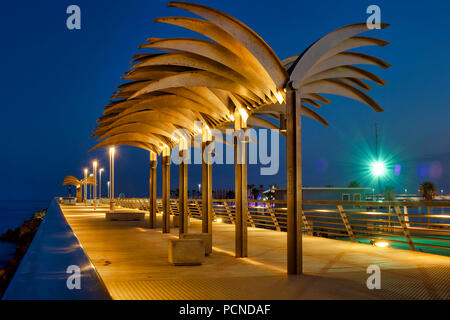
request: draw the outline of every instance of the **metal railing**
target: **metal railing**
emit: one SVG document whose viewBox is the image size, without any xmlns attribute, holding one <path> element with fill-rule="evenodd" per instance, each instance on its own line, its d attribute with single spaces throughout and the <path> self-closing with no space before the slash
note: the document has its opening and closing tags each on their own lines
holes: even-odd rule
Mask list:
<svg viewBox="0 0 450 320">
<path fill-rule="evenodd" d="M 303 205 L 303 212 L 302 217 L 304 234 L 377 245 L 383 242 L 395 247 L 429 252 L 446 255 L 450 255 L 450 215 L 445 213 L 445 209 L 450 213 L 450 202 L 435 201 L 431 202 L 380 202 L 364 201 L 360 202 L 350 201 L 318 201 L 304 200 Z M 248 226 L 282 231 L 286 231 L 287 225 L 287 214 L 286 201 L 278 200 L 267 201 L 257 200 L 248 200 Z M 235 207 L 234 199 L 213 199 L 213 219 L 227 223 L 234 223 Z M 118 198 L 115 203 L 122 207 L 144 210 L 149 210 L 149 200 L 142 198 Z M 201 219 L 202 199 L 188 199 L 189 216 Z M 171 215 L 179 215 L 178 199 L 170 199 Z M 162 199 L 157 199 L 158 210 L 162 213 Z"/>
</svg>

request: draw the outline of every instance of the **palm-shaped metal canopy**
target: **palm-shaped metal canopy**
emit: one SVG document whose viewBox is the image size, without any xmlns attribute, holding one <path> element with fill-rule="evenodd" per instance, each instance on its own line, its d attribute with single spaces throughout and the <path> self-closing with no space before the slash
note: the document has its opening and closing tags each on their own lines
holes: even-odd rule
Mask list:
<svg viewBox="0 0 450 320">
<path fill-rule="evenodd" d="M 380 85 L 386 84 L 379 77 L 355 65 L 376 65 L 386 69 L 390 65 L 379 59 L 365 54 L 348 51 L 365 46 L 383 46 L 388 43 L 379 39 L 357 36 L 368 30 L 365 23 L 350 25 L 334 31 L 317 41 L 303 53 L 280 61 L 274 52 L 255 32 L 233 17 L 211 8 L 193 3 L 170 2 L 169 6 L 183 8 L 205 19 L 177 17 L 159 18 L 154 21 L 176 25 L 196 32 L 210 39 L 181 38 L 161 39 L 150 38 L 140 47 L 160 50 L 164 53 L 147 53 L 136 55 L 132 69 L 122 77 L 130 81 L 119 86 L 119 90 L 113 94 L 114 100 L 106 107 L 94 134 L 102 140 L 96 147 L 118 144 L 128 144 L 161 153 L 163 145 L 172 148 L 176 143 L 171 135 L 175 129 L 182 128 L 195 135 L 194 121 L 198 120 L 215 129 L 230 123 L 236 109 L 245 108 L 250 115 L 249 125 L 275 127 L 272 123 L 259 116 L 263 115 L 279 115 L 284 113 L 285 91 L 288 82 L 292 81 L 300 93 L 302 114 L 313 118 L 328 126 L 327 121 L 311 108 L 331 102 L 321 94 L 333 94 L 347 97 L 365 103 L 377 111 L 382 111 L 381 107 L 364 92 L 372 88 L 362 80 L 367 80 Z"/>
<path fill-rule="evenodd" d="M 370 106 L 377 112 L 383 111 L 381 107 L 365 93 L 372 88 L 365 81 L 382 86 L 386 83 L 375 74 L 354 65 L 372 65 L 387 68 L 389 64 L 375 57 L 353 51 L 358 48 L 368 46 L 386 46 L 386 41 L 359 35 L 369 30 L 365 23 L 353 24 L 337 29 L 318 40 L 303 52 L 281 61 L 266 42 L 250 28 L 234 18 L 217 10 L 198 4 L 182 2 L 170 2 L 169 6 L 187 10 L 201 18 L 172 17 L 158 18 L 155 22 L 171 24 L 193 31 L 204 37 L 200 38 L 150 38 L 139 48 L 157 50 L 158 53 L 141 53 L 134 56 L 132 68 L 122 78 L 129 81 L 120 85 L 99 119 L 93 135 L 101 141 L 93 149 L 110 145 L 129 145 L 145 149 L 157 154 L 175 147 L 180 141 L 172 135 L 175 130 L 184 129 L 192 136 L 200 133 L 194 123 L 200 121 L 209 128 L 221 128 L 228 126 L 242 127 L 242 119 L 239 115 L 243 109 L 249 118 L 244 125 L 271 128 L 279 128 L 275 122 L 287 118 L 288 152 L 296 151 L 288 156 L 288 216 L 294 217 L 288 224 L 295 226 L 295 232 L 288 228 L 288 234 L 298 233 L 296 216 L 301 209 L 301 188 L 300 115 L 308 116 L 327 126 L 328 122 L 314 110 L 331 102 L 322 94 L 343 96 Z M 288 244 L 297 241 L 295 237 Z M 268 121 L 267 116 L 276 121 Z M 293 194 L 293 188 L 299 189 Z"/>
<path fill-rule="evenodd" d="M 86 184 L 89 185 L 95 185 L 95 180 L 93 176 L 89 176 L 80 180 L 75 177 L 71 175 L 67 175 L 64 179 L 63 182 L 63 186 L 67 186 L 72 185 L 77 187 L 78 188 L 82 185 Z"/>
</svg>

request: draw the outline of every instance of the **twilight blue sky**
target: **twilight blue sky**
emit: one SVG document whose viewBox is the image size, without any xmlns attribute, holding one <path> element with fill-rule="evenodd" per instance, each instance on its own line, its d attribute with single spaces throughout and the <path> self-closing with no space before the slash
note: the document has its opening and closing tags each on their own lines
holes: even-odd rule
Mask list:
<svg viewBox="0 0 450 320">
<path fill-rule="evenodd" d="M 374 125 L 378 122 L 382 155 L 390 160 L 392 166 L 402 166 L 386 183 L 394 185 L 399 191 L 406 187 L 411 191 L 416 190 L 419 182 L 429 179 L 445 190 L 450 191 L 450 142 L 448 138 L 450 113 L 450 65 L 449 61 L 450 5 L 448 1 L 303 1 L 298 0 L 284 1 L 243 0 L 239 1 L 197 0 L 236 17 L 258 32 L 282 59 L 301 52 L 315 40 L 340 26 L 366 21 L 366 7 L 373 3 L 381 7 L 382 21 L 392 24 L 388 29 L 370 34 L 391 42 L 390 46 L 363 50 L 392 63 L 391 69 L 369 68 L 388 82 L 386 87 L 375 87 L 369 94 L 385 109 L 385 113 L 376 113 L 366 106 L 348 99 L 330 96 L 333 103 L 318 111 L 332 124 L 327 129 L 307 118 L 303 123 L 304 186 L 346 186 L 354 178 L 366 186 L 372 185 L 365 169 L 366 162 L 374 152 Z M 124 71 L 129 69 L 131 56 L 139 51 L 136 47 L 148 37 L 191 36 L 190 32 L 173 26 L 151 23 L 155 17 L 191 14 L 175 8 L 168 8 L 165 0 L 129 0 L 105 1 L 91 0 L 3 2 L 0 15 L 2 76 L 0 81 L 2 118 L 1 130 L 2 152 L 0 158 L 0 199 L 47 199 L 66 191 L 61 185 L 64 175 L 71 174 L 81 177 L 83 168 L 95 157 L 107 168 L 106 150 L 87 153 L 96 142 L 90 138 L 91 131 Z M 143 196 L 148 193 L 148 152 L 128 147 L 118 149 L 116 189 L 128 195 Z M 249 183 L 285 185 L 285 159 L 283 151 L 280 156 L 280 173 L 276 176 L 259 177 L 257 166 L 249 166 Z M 214 188 L 233 188 L 233 168 L 229 166 L 214 167 Z M 66 25 L 66 8 L 71 4 L 80 5 L 82 13 L 82 30 L 67 30 Z M 191 166 L 189 186 L 196 186 L 201 180 L 199 166 Z M 173 166 L 172 185 L 176 189 L 178 174 Z"/>
</svg>

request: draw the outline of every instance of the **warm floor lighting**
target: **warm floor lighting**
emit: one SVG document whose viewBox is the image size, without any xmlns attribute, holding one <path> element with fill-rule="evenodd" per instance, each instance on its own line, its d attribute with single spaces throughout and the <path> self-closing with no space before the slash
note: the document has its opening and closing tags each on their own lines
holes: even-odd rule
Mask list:
<svg viewBox="0 0 450 320">
<path fill-rule="evenodd" d="M 383 248 L 389 247 L 389 243 L 385 241 L 376 241 L 372 240 L 371 243 L 372 245 Z"/>
</svg>

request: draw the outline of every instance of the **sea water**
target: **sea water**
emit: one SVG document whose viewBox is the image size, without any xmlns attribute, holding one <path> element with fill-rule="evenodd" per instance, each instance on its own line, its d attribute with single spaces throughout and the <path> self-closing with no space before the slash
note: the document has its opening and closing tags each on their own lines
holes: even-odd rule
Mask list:
<svg viewBox="0 0 450 320">
<path fill-rule="evenodd" d="M 50 200 L 40 201 L 18 201 L 0 200 L 0 234 L 4 233 L 9 229 L 14 229 L 22 225 L 24 221 L 30 219 L 35 212 L 47 208 L 50 203 Z M 4 242 L 0 241 L 0 268 L 4 267 L 8 262 L 8 261 L 14 257 L 16 245 L 14 243 Z"/>
</svg>

